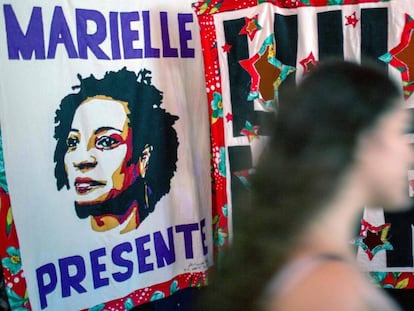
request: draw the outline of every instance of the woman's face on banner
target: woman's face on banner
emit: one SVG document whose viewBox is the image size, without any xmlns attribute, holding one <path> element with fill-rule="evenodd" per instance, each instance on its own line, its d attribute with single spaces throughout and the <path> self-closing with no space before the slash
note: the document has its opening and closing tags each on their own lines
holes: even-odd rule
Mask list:
<svg viewBox="0 0 414 311">
<path fill-rule="evenodd" d="M 107 97 L 100 96 L 86 99 L 77 109 L 74 115 L 71 128 L 67 138 L 67 151 L 64 158 L 65 167 L 68 177 L 69 183 L 75 194 L 75 201 L 81 204 L 99 203 L 116 196 L 133 182 L 127 177 L 126 165 L 132 153 L 131 138 L 131 131 L 128 126 L 129 120 L 128 116 L 129 111 L 126 102 L 117 101 Z"/>
</svg>

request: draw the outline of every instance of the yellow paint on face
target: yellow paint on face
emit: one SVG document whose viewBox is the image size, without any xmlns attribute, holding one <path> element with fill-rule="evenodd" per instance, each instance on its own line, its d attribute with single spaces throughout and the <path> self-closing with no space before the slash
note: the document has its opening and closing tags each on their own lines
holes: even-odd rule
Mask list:
<svg viewBox="0 0 414 311">
<path fill-rule="evenodd" d="M 99 217 L 99 221 L 94 217 L 90 217 L 91 223 L 91 228 L 95 231 L 100 232 L 104 232 L 115 228 L 120 225 L 120 220 L 115 216 L 110 215 L 107 215 Z M 137 222 L 137 207 L 133 207 L 128 216 L 128 222 L 124 228 L 119 232 L 122 234 L 136 229 L 138 225 Z"/>
<path fill-rule="evenodd" d="M 95 231 L 99 232 L 103 232 L 114 228 L 120 225 L 119 221 L 116 216 L 107 215 L 106 216 L 100 217 L 99 222 L 100 220 L 100 224 L 99 225 L 95 217 L 90 217 L 91 223 L 91 228 Z"/>
</svg>

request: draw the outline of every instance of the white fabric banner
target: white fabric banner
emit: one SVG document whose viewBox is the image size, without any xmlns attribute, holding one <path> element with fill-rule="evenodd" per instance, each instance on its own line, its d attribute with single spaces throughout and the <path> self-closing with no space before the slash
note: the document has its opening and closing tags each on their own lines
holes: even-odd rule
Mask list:
<svg viewBox="0 0 414 311">
<path fill-rule="evenodd" d="M 126 297 L 135 305 L 172 294 L 151 289 L 158 284 L 168 284 L 178 289 L 196 285 L 197 278 L 202 279 L 212 262 L 209 124 L 199 42 L 199 34 L 190 1 L 52 1 L 1 1 L 0 26 L 0 112 L 6 173 L 14 219 L 19 241 L 22 264 L 32 310 L 80 310 L 118 299 L 126 304 Z"/>
</svg>

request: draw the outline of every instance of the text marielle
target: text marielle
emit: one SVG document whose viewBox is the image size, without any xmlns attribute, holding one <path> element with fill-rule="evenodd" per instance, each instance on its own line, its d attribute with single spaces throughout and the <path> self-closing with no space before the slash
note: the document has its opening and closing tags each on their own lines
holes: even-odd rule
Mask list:
<svg viewBox="0 0 414 311">
<path fill-rule="evenodd" d="M 3 7 L 7 40 L 8 58 L 30 60 L 34 54 L 34 59 L 54 59 L 58 49 L 64 49 L 68 57 L 74 59 L 87 59 L 92 57 L 105 60 L 152 58 L 169 57 L 194 58 L 194 49 L 187 44 L 192 40 L 191 30 L 187 29 L 187 24 L 193 23 L 193 15 L 189 13 L 179 13 L 174 17 L 169 16 L 168 12 L 160 12 L 154 13 L 149 11 L 111 12 L 105 15 L 102 11 L 86 9 L 75 9 L 74 16 L 67 19 L 61 6 L 55 6 L 50 21 L 50 25 L 45 25 L 44 13 L 41 7 L 33 7 L 29 20 L 24 20 L 16 15 L 12 5 L 6 3 Z M 69 25 L 67 20 L 76 22 L 76 25 Z M 156 47 L 151 40 L 155 38 L 160 40 L 152 40 L 159 43 Z M 179 41 L 179 45 L 174 46 L 173 42 Z M 45 38 L 45 33 L 49 33 L 49 38 Z M 176 37 L 180 40 L 170 40 Z"/>
</svg>

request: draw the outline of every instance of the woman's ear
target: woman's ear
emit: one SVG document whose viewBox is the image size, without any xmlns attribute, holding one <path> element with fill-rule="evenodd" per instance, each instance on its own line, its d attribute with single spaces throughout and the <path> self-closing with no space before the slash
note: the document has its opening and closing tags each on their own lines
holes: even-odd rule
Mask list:
<svg viewBox="0 0 414 311">
<path fill-rule="evenodd" d="M 151 145 L 145 145 L 144 149 L 141 154 L 138 161 L 139 169 L 140 176 L 143 178 L 145 177 L 149 162 L 153 148 Z"/>
</svg>

